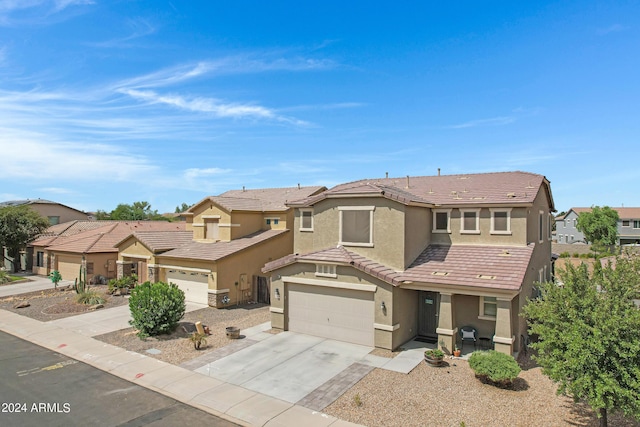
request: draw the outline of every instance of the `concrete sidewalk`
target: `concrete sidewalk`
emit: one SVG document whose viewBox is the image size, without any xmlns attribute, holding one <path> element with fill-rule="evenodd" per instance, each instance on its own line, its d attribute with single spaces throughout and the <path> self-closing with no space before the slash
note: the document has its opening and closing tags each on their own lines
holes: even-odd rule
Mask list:
<svg viewBox="0 0 640 427">
<path fill-rule="evenodd" d="M 54 285 L 48 277 L 45 277 L 33 275 L 27 275 L 19 274 L 29 281 L 8 284 L 0 286 L 0 298 L 15 295 L 44 290 L 49 289 L 53 289 Z M 63 280 L 57 285 L 60 286 L 73 285 L 73 282 Z"/>
<path fill-rule="evenodd" d="M 76 331 L 67 329 L 62 325 L 51 322 L 44 323 L 6 310 L 0 310 L 0 329 L 8 333 L 88 364 L 107 372 L 213 414 L 244 426 L 267 426 L 271 427 L 304 425 L 308 427 L 344 427 L 356 425 L 319 412 L 250 390 L 133 352 L 98 341 L 88 335 L 87 330 Z"/>
</svg>

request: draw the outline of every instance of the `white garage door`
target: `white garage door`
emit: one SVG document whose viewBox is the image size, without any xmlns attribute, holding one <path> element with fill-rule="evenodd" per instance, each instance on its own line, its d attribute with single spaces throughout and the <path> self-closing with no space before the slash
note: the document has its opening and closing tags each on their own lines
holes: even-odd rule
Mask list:
<svg viewBox="0 0 640 427">
<path fill-rule="evenodd" d="M 169 271 L 167 274 L 167 281 L 176 284 L 185 294 L 185 301 L 206 304 L 208 303 L 208 280 L 207 276 L 199 273 L 193 274 L 189 272 L 173 271 Z"/>
<path fill-rule="evenodd" d="M 369 346 L 374 346 L 374 294 L 371 292 L 295 284 L 288 284 L 288 308 L 289 320 L 288 329 L 291 331 Z"/>
</svg>

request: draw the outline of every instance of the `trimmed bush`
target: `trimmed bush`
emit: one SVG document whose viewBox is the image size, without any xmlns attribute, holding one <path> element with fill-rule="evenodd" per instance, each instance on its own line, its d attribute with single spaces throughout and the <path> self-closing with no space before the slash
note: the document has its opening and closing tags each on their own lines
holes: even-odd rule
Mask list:
<svg viewBox="0 0 640 427">
<path fill-rule="evenodd" d="M 169 284 L 162 282 L 152 283 L 148 281 L 133 288 L 129 301 L 129 306 L 133 319 L 128 322 L 139 331 L 138 336 L 142 338 L 172 332 L 176 329 L 178 322 L 183 318 L 186 309 L 184 292 L 174 284 Z"/>
<path fill-rule="evenodd" d="M 570 253 L 567 251 L 562 252 L 559 256 L 561 258 L 568 258 L 570 257 Z"/>
<path fill-rule="evenodd" d="M 512 356 L 492 350 L 488 351 L 478 351 L 473 353 L 469 359 L 469 365 L 476 375 L 481 381 L 491 383 L 500 387 L 509 387 L 520 372 L 520 368 L 516 361 Z"/>
</svg>

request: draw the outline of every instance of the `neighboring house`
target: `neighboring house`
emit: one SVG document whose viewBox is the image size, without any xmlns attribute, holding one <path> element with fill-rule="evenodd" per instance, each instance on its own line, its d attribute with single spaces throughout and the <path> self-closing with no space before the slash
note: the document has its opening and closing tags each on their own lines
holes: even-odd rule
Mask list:
<svg viewBox="0 0 640 427">
<path fill-rule="evenodd" d="M 640 244 L 640 208 L 634 207 L 612 207 L 612 209 L 618 212 L 619 218 L 617 225 L 617 230 L 618 236 L 617 245 L 636 245 Z M 561 244 L 584 243 L 588 243 L 585 238 L 583 233 L 577 230 L 577 219 L 580 214 L 584 212 L 591 212 L 591 208 L 572 208 L 561 218 L 556 218 L 556 225 L 557 243 Z"/>
<path fill-rule="evenodd" d="M 266 264 L 263 270 L 271 279 L 271 327 L 393 350 L 414 337 L 443 345 L 450 351 L 459 340 L 460 327 L 471 325 L 498 350 L 510 354 L 519 349 L 521 337 L 527 334 L 526 321 L 519 315 L 526 300 L 536 294 L 533 283 L 551 279 L 551 226 L 555 209 L 549 183 L 544 176 L 522 172 L 495 173 L 365 180 L 343 184 L 306 199 L 288 203 L 295 208 L 294 235 L 294 253 Z"/>
<path fill-rule="evenodd" d="M 206 197 L 182 214 L 186 219 L 186 229 L 190 236 L 182 235 L 179 240 L 158 233 L 152 237 L 138 232 L 119 243 L 118 276 L 126 275 L 128 266 L 137 266 L 138 276 L 174 283 L 184 290 L 187 301 L 202 303 L 216 308 L 249 301 L 269 303 L 268 279 L 260 272 L 265 263 L 291 253 L 293 249 L 293 240 L 291 230 L 293 222 L 293 210 L 285 205 L 288 201 L 308 197 L 324 191 L 325 187 L 299 187 L 228 191 L 218 196 Z"/>
<path fill-rule="evenodd" d="M 80 266 L 84 263 L 87 269 L 87 279 L 91 279 L 96 276 L 102 276 L 108 279 L 115 278 L 117 273 L 116 264 L 118 257 L 118 249 L 115 245 L 126 237 L 136 232 L 151 231 L 161 231 L 172 232 L 185 230 L 185 223 L 171 223 L 164 221 L 72 221 L 72 222 L 49 227 L 46 234 L 30 244 L 34 251 L 33 272 L 40 275 L 47 275 L 54 270 L 59 270 L 64 280 L 72 281 L 79 277 Z"/>
<path fill-rule="evenodd" d="M 85 220 L 90 219 L 86 213 L 68 206 L 52 201 L 42 199 L 26 200 L 17 200 L 0 202 L 0 208 L 6 207 L 27 205 L 32 209 L 42 216 L 47 218 L 52 226 L 61 223 L 76 220 Z M 33 256 L 28 247 L 20 253 L 21 263 L 20 270 L 32 270 L 31 260 Z M 12 269 L 11 263 L 5 258 L 4 260 L 5 268 Z"/>
</svg>

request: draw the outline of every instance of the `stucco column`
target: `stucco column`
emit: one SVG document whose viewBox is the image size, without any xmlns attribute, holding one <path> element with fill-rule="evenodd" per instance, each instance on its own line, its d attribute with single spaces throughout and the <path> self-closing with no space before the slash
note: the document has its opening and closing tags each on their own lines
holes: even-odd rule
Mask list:
<svg viewBox="0 0 640 427">
<path fill-rule="evenodd" d="M 493 340 L 494 340 L 495 350 L 510 355 L 513 353 L 513 348 L 514 338 L 512 333 L 511 310 L 511 300 L 497 298 L 497 308 L 495 334 Z"/>
<path fill-rule="evenodd" d="M 445 352 L 450 354 L 454 348 L 456 341 L 457 328 L 454 327 L 454 315 L 455 311 L 454 302 L 454 295 L 450 294 L 440 293 L 440 301 L 439 310 L 438 325 L 436 332 L 438 335 L 438 344 Z"/>
</svg>

